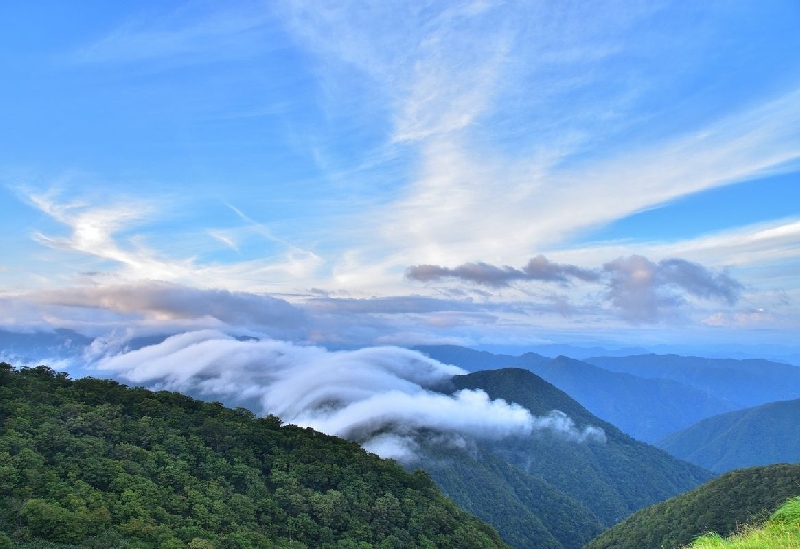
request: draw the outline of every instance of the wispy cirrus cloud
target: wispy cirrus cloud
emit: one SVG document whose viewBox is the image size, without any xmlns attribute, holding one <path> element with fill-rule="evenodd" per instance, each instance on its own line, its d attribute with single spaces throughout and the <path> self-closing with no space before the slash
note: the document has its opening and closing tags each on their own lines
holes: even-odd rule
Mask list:
<svg viewBox="0 0 800 549">
<path fill-rule="evenodd" d="M 427 262 L 461 263 L 479 257 L 500 257 L 504 261 L 521 262 L 520 250 L 555 248 L 563 245 L 581 232 L 692 193 L 738 182 L 788 165 L 800 156 L 800 92 L 792 91 L 768 103 L 664 142 L 619 154 L 610 159 L 584 162 L 580 167 L 568 167 L 559 156 L 531 161 L 506 157 L 491 149 L 479 151 L 456 141 L 437 142 L 425 151 L 421 176 L 408 189 L 406 195 L 382 212 L 384 235 L 390 247 L 400 247 Z"/>
<path fill-rule="evenodd" d="M 170 278 L 179 265 L 173 263 L 169 269 L 169 263 L 157 259 L 154 253 L 133 239 L 129 239 L 125 247 L 118 242 L 119 235 L 134 225 L 142 223 L 154 213 L 153 206 L 145 201 L 133 199 L 124 199 L 113 205 L 98 207 L 80 200 L 67 202 L 62 201 L 52 192 L 43 194 L 28 192 L 25 197 L 34 206 L 57 222 L 68 227 L 70 231 L 69 236 L 49 236 L 37 231 L 33 235 L 34 240 L 45 246 L 82 253 L 118 263 L 140 272 L 144 271 L 151 272 L 153 277 Z"/>
<path fill-rule="evenodd" d="M 549 6 L 484 2 L 418 7 L 388 2 L 376 8 L 345 2 L 321 9 L 312 3 L 297 1 L 283 9 L 291 29 L 320 60 L 328 79 L 355 69 L 370 109 L 372 127 L 382 127 L 383 147 L 394 147 L 395 155 L 413 159 L 408 179 L 394 190 L 392 199 L 355 217 L 355 223 L 379 228 L 350 242 L 347 258 L 335 266 L 341 281 L 365 282 L 357 273 L 379 264 L 384 271 L 400 271 L 413 260 L 432 265 L 477 263 L 479 258 L 491 258 L 490 264 L 520 264 L 531 250 L 558 250 L 586 232 L 620 218 L 700 192 L 784 169 L 800 155 L 800 92 L 793 86 L 718 111 L 699 122 L 688 117 L 665 132 L 637 140 L 653 114 L 642 108 L 667 73 L 684 77 L 694 69 L 675 55 L 675 40 L 662 41 L 644 31 L 658 20 L 664 10 L 647 3 L 591 5 L 566 2 Z M 712 30 L 681 36 L 685 52 L 702 51 Z M 352 119 L 365 112 L 353 105 Z M 518 276 L 509 271 L 497 277 Z M 651 68 L 665 66 L 663 74 Z"/>
<path fill-rule="evenodd" d="M 148 224 L 164 223 L 164 207 L 154 200 L 132 199 L 128 197 L 117 197 L 114 202 L 102 204 L 85 200 L 67 200 L 56 192 L 41 193 L 19 190 L 25 200 L 68 230 L 67 236 L 48 235 L 38 231 L 32 234 L 33 239 L 44 246 L 93 258 L 102 265 L 101 274 L 117 282 L 151 280 L 210 287 L 220 285 L 229 290 L 247 290 L 262 289 L 286 280 L 308 277 L 323 261 L 318 255 L 272 235 L 267 228 L 234 209 L 246 223 L 241 232 L 258 235 L 278 245 L 278 252 L 260 257 L 241 257 L 234 261 L 223 262 L 200 258 L 192 247 L 182 256 L 175 253 L 168 240 L 153 239 L 147 228 Z M 208 241 L 208 237 L 236 249 L 232 234 L 212 229 L 201 229 L 192 237 L 192 229 L 186 229 L 187 236 L 182 237 L 196 242 Z M 172 235 L 172 241 L 180 235 Z"/>
<path fill-rule="evenodd" d="M 613 1 L 540 3 L 495 1 L 328 3 L 293 0 L 270 5 L 246 1 L 223 6 L 202 3 L 119 11 L 121 24 L 95 36 L 57 65 L 93 90 L 98 76 L 115 74 L 85 104 L 108 105 L 104 113 L 129 110 L 132 121 L 91 119 L 90 108 L 80 114 L 110 135 L 128 134 L 132 140 L 109 149 L 88 144 L 102 164 L 105 154 L 163 140 L 179 143 L 167 162 L 159 144 L 128 164 L 153 166 L 149 181 L 160 181 L 181 196 L 168 206 L 132 185 L 135 200 L 76 201 L 51 193 L 33 193 L 25 200 L 48 218 L 31 232 L 41 261 L 24 275 L 35 282 L 21 287 L 93 289 L 73 305 L 37 301 L 35 311 L 55 320 L 68 312 L 83 323 L 93 299 L 100 314 L 146 322 L 272 326 L 253 310 L 268 296 L 285 300 L 316 319 L 303 329 L 312 340 L 463 337 L 465 327 L 532 336 L 543 325 L 653 324 L 692 311 L 692 318 L 735 318 L 736 309 L 759 311 L 769 292 L 785 291 L 790 302 L 800 298 L 793 267 L 800 262 L 798 219 L 768 220 L 759 226 L 735 227 L 678 241 L 665 224 L 661 241 L 645 242 L 633 231 L 624 242 L 586 242 L 593 229 L 690 195 L 796 167 L 800 154 L 800 90 L 792 72 L 722 97 L 727 73 L 738 52 L 754 47 L 747 34 L 723 52 L 717 46 L 731 19 L 715 4 L 689 8 L 694 17 L 665 3 Z M 182 183 L 200 172 L 217 209 L 186 202 L 197 190 Z M 191 309 L 178 303 L 196 287 L 210 307 Z M 143 297 L 141 307 L 121 299 L 122 286 Z M 128 94 L 127 110 L 111 98 Z M 22 272 L 13 263 L 4 281 Z M 267 122 L 247 114 L 276 114 Z M 323 289 L 325 298 L 305 288 Z M 153 101 L 140 110 L 143 96 Z"/>
<path fill-rule="evenodd" d="M 204 6 L 187 4 L 162 13 L 144 12 L 138 17 L 129 20 L 98 39 L 72 52 L 68 57 L 71 62 L 85 64 L 150 62 L 167 60 L 172 62 L 191 63 L 207 63 L 231 57 L 248 56 L 267 47 L 263 39 L 264 28 L 275 24 L 274 15 L 267 4 L 252 2 L 240 2 L 222 9 L 206 10 Z"/>
</svg>

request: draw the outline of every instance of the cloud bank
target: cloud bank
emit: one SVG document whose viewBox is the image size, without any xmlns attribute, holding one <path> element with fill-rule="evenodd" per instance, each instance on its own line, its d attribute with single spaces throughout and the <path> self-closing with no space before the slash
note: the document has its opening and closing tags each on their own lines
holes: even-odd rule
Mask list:
<svg viewBox="0 0 800 549">
<path fill-rule="evenodd" d="M 744 286 L 723 272 L 713 273 L 698 264 L 680 259 L 666 259 L 655 263 L 642 256 L 634 255 L 625 258 L 619 258 L 604 265 L 604 271 L 610 275 L 607 285 L 609 299 L 627 320 L 638 322 L 657 321 L 665 311 L 683 303 L 685 299 L 682 294 L 697 298 L 721 300 L 730 304 L 735 304 Z"/>
<path fill-rule="evenodd" d="M 731 305 L 736 304 L 744 286 L 725 272 L 713 272 L 699 264 L 678 258 L 667 258 L 656 263 L 643 256 L 635 254 L 627 257 L 620 257 L 603 265 L 601 269 L 587 269 L 574 265 L 553 263 L 541 254 L 533 258 L 521 269 L 505 266 L 500 267 L 485 263 L 467 263 L 451 268 L 435 265 L 418 265 L 409 267 L 406 271 L 406 278 L 426 283 L 449 279 L 497 288 L 509 286 L 512 282 L 523 281 L 555 282 L 567 286 L 574 280 L 602 284 L 605 288 L 605 297 L 624 319 L 633 322 L 656 322 L 667 312 L 683 304 L 687 297 L 721 301 Z"/>
<path fill-rule="evenodd" d="M 444 278 L 455 278 L 474 283 L 494 287 L 508 286 L 512 281 L 525 280 L 567 283 L 573 278 L 585 281 L 594 281 L 600 278 L 599 273 L 572 265 L 563 265 L 551 262 L 545 256 L 540 254 L 533 258 L 521 269 L 505 266 L 500 267 L 485 263 L 467 263 L 453 268 L 449 268 L 436 265 L 418 265 L 409 267 L 406 271 L 406 278 L 423 282 L 428 282 Z"/>
<path fill-rule="evenodd" d="M 315 347 L 305 347 L 274 340 L 238 340 L 218 331 L 204 330 L 173 336 L 158 344 L 98 360 L 95 368 L 128 382 L 159 389 L 178 391 L 207 399 L 220 400 L 230 405 L 246 406 L 260 414 L 275 414 L 288 423 L 311 427 L 326 433 L 351 439 L 382 456 L 408 461 L 414 458 L 415 437 L 422 432 L 433 432 L 453 438 L 497 439 L 512 436 L 524 436 L 543 429 L 555 432 L 575 441 L 604 440 L 603 431 L 592 427 L 579 430 L 569 417 L 557 411 L 543 417 L 536 417 L 519 405 L 491 399 L 482 390 L 461 390 L 449 396 L 435 391 L 452 376 L 466 373 L 458 367 L 442 364 L 414 351 L 392 347 L 365 348 L 354 351 L 331 352 Z"/>
<path fill-rule="evenodd" d="M 267 295 L 262 295 L 245 292 L 236 292 L 220 289 L 207 289 L 193 288 L 162 281 L 144 281 L 132 284 L 85 287 L 40 292 L 35 296 L 39 303 L 76 308 L 99 307 L 119 313 L 135 313 L 157 317 L 163 320 L 180 320 L 204 318 L 212 318 L 231 326 L 250 326 L 268 330 L 273 334 L 287 334 L 307 325 L 306 313 L 285 300 Z"/>
</svg>

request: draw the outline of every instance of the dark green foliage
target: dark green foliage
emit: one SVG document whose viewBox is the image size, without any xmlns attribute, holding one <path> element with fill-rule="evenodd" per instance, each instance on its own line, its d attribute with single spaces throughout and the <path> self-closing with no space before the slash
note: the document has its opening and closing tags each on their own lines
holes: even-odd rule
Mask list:
<svg viewBox="0 0 800 549">
<path fill-rule="evenodd" d="M 604 527 L 594 513 L 541 478 L 528 474 L 488 451 L 481 451 L 479 456 L 474 456 L 467 452 L 426 448 L 423 465 L 440 487 L 463 508 L 493 525 L 507 543 L 518 549 L 577 549 L 602 531 Z"/>
<path fill-rule="evenodd" d="M 590 425 L 602 428 L 606 436 L 606 443 L 590 441 L 580 443 L 545 431 L 542 435 L 495 444 L 495 452 L 503 453 L 504 457 L 527 472 L 541 477 L 590 509 L 607 525 L 617 522 L 635 510 L 688 490 L 710 479 L 713 475 L 700 468 L 674 458 L 665 452 L 631 438 L 612 425 L 597 418 L 566 394 L 526 370 L 516 369 L 479 372 L 454 379 L 458 387 L 481 387 L 493 398 L 500 398 L 523 405 L 536 415 L 543 415 L 552 410 L 560 410 L 573 419 L 578 430 Z"/>
<path fill-rule="evenodd" d="M 691 489 L 713 477 L 710 472 L 674 458 L 665 452 L 636 441 L 609 424 L 597 418 L 566 394 L 527 370 L 517 368 L 477 372 L 453 378 L 451 389 L 482 388 L 490 397 L 518 403 L 539 417 L 557 409 L 567 414 L 580 430 L 587 426 L 601 427 L 605 431 L 607 442 L 592 440 L 581 442 L 545 431 L 529 437 L 509 439 L 476 445 L 471 451 L 438 451 L 434 448 L 424 447 L 426 458 L 422 464 L 442 489 L 464 508 L 493 525 L 508 543 L 521 548 L 555 547 L 576 548 L 587 542 L 603 528 L 612 525 L 638 509 Z"/>
<path fill-rule="evenodd" d="M 766 404 L 708 418 L 684 430 L 666 437 L 656 444 L 676 456 L 716 472 L 720 472 L 757 465 L 800 462 L 800 399 Z"/>
<path fill-rule="evenodd" d="M 771 513 L 788 499 L 800 493 L 800 465 L 782 464 L 737 470 L 725 474 L 687 493 L 641 510 L 604 533 L 587 545 L 585 549 L 671 549 L 681 547 L 708 532 L 715 532 L 726 537 L 747 524 L 756 524 L 767 519 Z"/>
<path fill-rule="evenodd" d="M 396 464 L 363 451 L 356 444 L 296 426 L 283 426 L 277 417 L 257 419 L 247 409 L 230 410 L 217 403 L 204 403 L 179 394 L 128 388 L 113 381 L 88 378 L 74 381 L 45 367 L 16 370 L 0 364 L 0 530 L 19 547 L 49 549 L 68 547 L 189 548 L 193 549 L 304 548 L 420 547 L 465 548 L 505 547 L 495 531 L 460 510 L 440 494 L 425 472 L 408 473 Z"/>
</svg>

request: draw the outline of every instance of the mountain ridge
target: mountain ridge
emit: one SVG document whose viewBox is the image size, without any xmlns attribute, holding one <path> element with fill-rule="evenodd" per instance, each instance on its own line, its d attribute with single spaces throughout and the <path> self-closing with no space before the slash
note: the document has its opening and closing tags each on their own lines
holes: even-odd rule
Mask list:
<svg viewBox="0 0 800 549">
<path fill-rule="evenodd" d="M 509 367 L 520 367 L 533 372 L 567 393 L 597 416 L 613 424 L 635 438 L 652 443 L 668 434 L 690 426 L 701 419 L 740 408 L 732 402 L 712 396 L 698 389 L 673 380 L 649 379 L 623 372 L 613 372 L 596 365 L 562 356 L 552 359 L 533 353 L 526 353 L 518 356 L 498 355 L 451 345 L 447 346 L 419 346 L 418 350 L 439 361 L 455 365 L 472 372 L 479 370 Z"/>
<path fill-rule="evenodd" d="M 656 443 L 657 446 L 680 458 L 718 473 L 739 468 L 785 462 L 789 463 L 800 462 L 800 399 L 768 403 L 707 418 L 681 431 L 668 435 Z"/>
<path fill-rule="evenodd" d="M 739 409 L 781 400 L 800 398 L 800 367 L 762 359 L 714 359 L 673 355 L 648 354 L 625 357 L 595 357 L 585 361 L 611 371 L 622 372 L 652 379 L 669 379 L 686 384 L 716 397 L 735 403 Z"/>
<path fill-rule="evenodd" d="M 725 536 L 732 534 L 745 524 L 757 524 L 765 520 L 774 510 L 788 499 L 800 494 L 800 465 L 777 464 L 769 466 L 740 469 L 728 472 L 692 490 L 641 510 L 606 531 L 586 545 L 584 549 L 679 549 L 705 533 L 712 532 Z"/>
<path fill-rule="evenodd" d="M 309 429 L 284 424 L 276 417 L 257 418 L 249 411 L 196 400 L 182 394 L 127 387 L 114 381 L 85 378 L 73 380 L 46 367 L 16 369 L 0 362 L 0 534 L 23 547 L 41 547 L 40 541 L 97 549 L 115 547 L 252 549 L 256 547 L 350 549 L 366 546 L 387 549 L 405 547 L 508 548 L 492 528 L 458 508 L 441 494 L 425 472 L 408 472 L 395 463 L 364 451 L 357 444 Z"/>
<path fill-rule="evenodd" d="M 564 548 L 579 548 L 602 530 L 640 508 L 692 488 L 713 477 L 712 473 L 673 457 L 664 451 L 635 440 L 612 425 L 596 417 L 568 395 L 532 372 L 521 368 L 506 368 L 497 370 L 485 370 L 454 377 L 448 390 L 481 389 L 492 399 L 501 399 L 521 405 L 535 416 L 544 417 L 556 410 L 564 413 L 557 419 L 569 425 L 569 436 L 547 430 L 529 436 L 477 443 L 465 449 L 424 449 L 421 464 L 443 491 L 459 504 L 494 526 L 504 539 L 516 547 L 534 548 L 549 546 L 550 541 L 537 539 L 519 540 L 510 535 L 497 516 L 497 507 L 538 506 L 537 518 Z M 572 509 L 567 516 L 554 513 L 548 518 L 542 512 L 549 504 L 532 496 L 532 489 L 548 496 L 565 510 Z M 603 428 L 605 440 L 590 436 L 581 442 L 576 436 L 591 428 Z"/>
</svg>

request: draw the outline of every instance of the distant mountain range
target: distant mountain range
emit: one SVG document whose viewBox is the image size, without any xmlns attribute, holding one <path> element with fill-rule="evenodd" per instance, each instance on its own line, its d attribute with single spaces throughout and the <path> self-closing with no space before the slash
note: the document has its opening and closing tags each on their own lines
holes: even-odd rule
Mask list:
<svg viewBox="0 0 800 549">
<path fill-rule="evenodd" d="M 483 389 L 490 397 L 521 405 L 542 421 L 557 426 L 527 436 L 488 441 L 444 438 L 431 430 L 418 434 L 418 461 L 410 466 L 424 468 L 442 490 L 465 509 L 494 526 L 506 542 L 518 549 L 577 549 L 614 524 L 642 508 L 692 489 L 715 476 L 708 468 L 718 471 L 749 464 L 796 460 L 800 398 L 800 368 L 763 360 L 728 360 L 652 355 L 589 358 L 583 361 L 561 356 L 550 358 L 533 352 L 515 356 L 446 345 L 417 348 L 438 361 L 458 365 L 471 373 L 455 377 L 437 389 L 447 394 L 463 389 Z M 66 330 L 45 334 L 13 334 L 0 331 L 0 347 L 6 355 L 79 359 L 92 340 Z M 156 336 L 128 342 L 130 349 L 147 345 L 163 339 Z M 660 441 L 663 450 L 639 441 Z M 742 409 L 756 401 L 757 408 Z M 791 402 L 763 403 L 783 399 Z"/>
<path fill-rule="evenodd" d="M 585 362 L 563 357 L 558 357 L 544 363 L 530 365 L 530 370 L 567 392 L 598 416 L 604 418 L 639 440 L 652 442 L 668 434 L 712 415 L 737 409 L 733 403 L 710 395 L 693 387 L 666 379 L 647 379 L 624 373 L 611 372 Z"/>
<path fill-rule="evenodd" d="M 654 443 L 669 434 L 686 428 L 706 418 L 757 404 L 800 397 L 800 367 L 763 360 L 710 359 L 669 355 L 645 355 L 626 357 L 596 357 L 581 361 L 561 356 L 552 359 L 533 353 L 527 353 L 517 356 L 497 354 L 449 345 L 415 347 L 432 358 L 471 371 L 509 367 L 519 367 L 532 371 L 568 394 L 594 414 L 618 427 L 638 440 Z"/>
<path fill-rule="evenodd" d="M 650 354 L 625 357 L 599 357 L 587 359 L 587 362 L 611 371 L 626 373 L 649 379 L 666 379 L 676 381 L 700 390 L 711 396 L 734 403 L 739 408 L 754 406 L 770 402 L 800 398 L 800 367 L 759 359 L 737 360 Z"/>
<path fill-rule="evenodd" d="M 93 339 L 82 335 L 72 330 L 58 329 L 51 332 L 38 332 L 20 333 L 0 330 L 0 359 L 10 361 L 32 365 L 32 363 L 43 359 L 56 360 L 80 356 L 86 347 L 90 345 Z"/>
<path fill-rule="evenodd" d="M 794 465 L 779 464 L 738 470 L 727 473 L 689 492 L 641 510 L 605 532 L 587 545 L 584 549 L 675 549 L 682 547 L 703 534 L 713 532 L 725 536 L 732 534 L 744 525 L 757 523 L 767 519 L 772 512 L 790 498 L 800 495 L 800 464 Z"/>
<path fill-rule="evenodd" d="M 519 437 L 486 443 L 467 444 L 461 449 L 423 442 L 421 464 L 445 493 L 465 509 L 493 525 L 506 542 L 519 549 L 538 548 L 577 549 L 608 527 L 640 508 L 683 492 L 711 478 L 710 472 L 677 459 L 660 450 L 631 438 L 612 425 L 596 417 L 565 393 L 527 370 L 510 368 L 477 372 L 453 378 L 452 386 L 442 390 L 482 389 L 493 399 L 501 398 L 521 405 L 537 416 L 545 416 L 555 410 L 562 412 L 573 422 L 571 433 L 561 434 L 545 431 L 523 438 Z M 603 428 L 605 440 L 590 436 L 582 441 L 576 440 L 574 433 L 585 433 L 587 427 Z"/>
<path fill-rule="evenodd" d="M 660 447 L 678 457 L 719 473 L 738 468 L 775 463 L 800 463 L 800 398 L 796 400 L 775 402 L 736 411 L 708 418 L 682 431 L 669 435 L 656 444 Z"/>
</svg>

